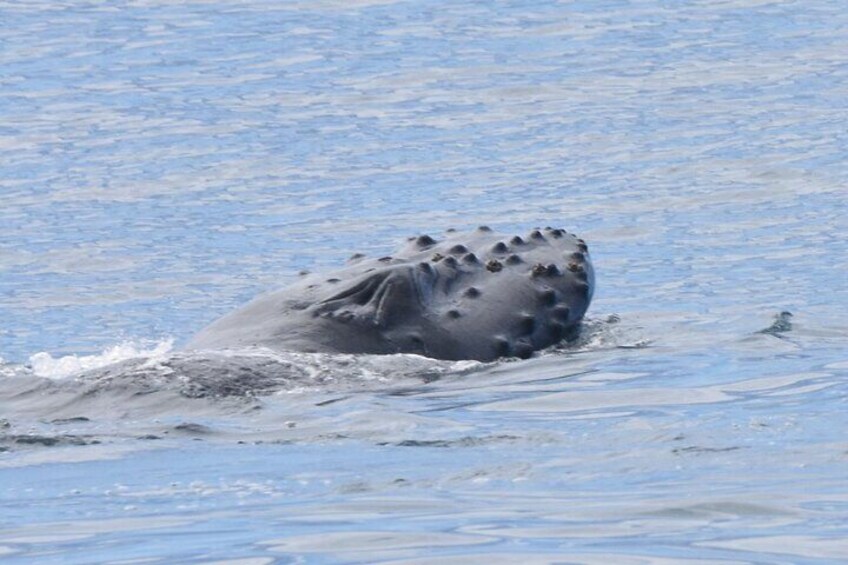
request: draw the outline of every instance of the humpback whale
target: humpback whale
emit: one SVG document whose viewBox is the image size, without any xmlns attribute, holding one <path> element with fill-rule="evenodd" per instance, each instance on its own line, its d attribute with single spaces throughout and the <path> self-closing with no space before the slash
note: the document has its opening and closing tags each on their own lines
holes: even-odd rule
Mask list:
<svg viewBox="0 0 848 565">
<path fill-rule="evenodd" d="M 500 357 L 529 357 L 534 352 L 575 336 L 594 292 L 594 273 L 585 241 L 564 230 L 552 228 L 536 229 L 525 235 L 504 236 L 483 225 L 469 234 L 449 230 L 439 240 L 426 234 L 410 238 L 395 254 L 375 259 L 355 253 L 344 267 L 327 274 L 309 275 L 288 287 L 260 297 L 207 326 L 188 343 L 187 349 L 234 349 L 257 346 L 286 351 L 381 354 L 412 353 L 439 359 L 491 361 Z"/>
</svg>

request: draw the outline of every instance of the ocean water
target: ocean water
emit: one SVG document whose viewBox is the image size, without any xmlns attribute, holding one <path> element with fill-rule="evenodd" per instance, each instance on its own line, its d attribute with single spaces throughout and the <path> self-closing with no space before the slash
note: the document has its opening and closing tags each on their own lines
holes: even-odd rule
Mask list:
<svg viewBox="0 0 848 565">
<path fill-rule="evenodd" d="M 0 3 L 0 563 L 581 563 L 831 563 L 848 561 L 848 52 L 848 11 L 836 0 L 669 0 L 434 2 L 379 0 L 202 1 L 122 0 L 111 2 L 17 0 Z M 579 342 L 520 361 L 444 362 L 413 356 L 366 356 L 236 352 L 185 353 L 180 348 L 198 329 L 256 295 L 295 280 L 300 270 L 330 270 L 354 252 L 385 255 L 407 236 L 484 225 L 516 233 L 551 224 L 577 233 L 588 241 L 599 283 Z"/>
</svg>

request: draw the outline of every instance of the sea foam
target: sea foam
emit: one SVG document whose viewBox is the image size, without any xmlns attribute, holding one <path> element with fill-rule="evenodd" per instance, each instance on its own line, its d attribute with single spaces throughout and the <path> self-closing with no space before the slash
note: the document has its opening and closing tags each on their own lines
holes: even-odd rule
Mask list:
<svg viewBox="0 0 848 565">
<path fill-rule="evenodd" d="M 152 360 L 166 356 L 173 348 L 174 339 L 169 338 L 157 341 L 146 340 L 142 341 L 125 341 L 104 350 L 99 354 L 87 355 L 69 355 L 54 357 L 49 353 L 45 352 L 37 353 L 29 357 L 29 365 L 36 376 L 54 379 L 61 379 L 75 376 L 85 371 L 99 368 L 114 363 L 138 357 L 146 357 Z"/>
</svg>

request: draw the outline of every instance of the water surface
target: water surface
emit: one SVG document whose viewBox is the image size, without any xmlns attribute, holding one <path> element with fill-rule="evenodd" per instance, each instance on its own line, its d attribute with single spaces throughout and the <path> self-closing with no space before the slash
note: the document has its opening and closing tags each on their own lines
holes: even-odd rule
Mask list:
<svg viewBox="0 0 848 565">
<path fill-rule="evenodd" d="M 830 563 L 848 560 L 848 449 L 846 429 L 848 209 L 848 14 L 836 1 L 412 2 L 125 1 L 101 3 L 0 1 L 0 504 L 0 558 L 9 563 L 175 562 L 642 563 Z M 200 327 L 255 295 L 293 281 L 299 271 L 330 269 L 355 251 L 383 255 L 409 235 L 482 225 L 520 234 L 539 224 L 564 227 L 589 241 L 599 285 L 580 344 L 523 361 L 448 363 L 420 358 L 282 355 L 188 357 L 178 349 Z"/>
</svg>

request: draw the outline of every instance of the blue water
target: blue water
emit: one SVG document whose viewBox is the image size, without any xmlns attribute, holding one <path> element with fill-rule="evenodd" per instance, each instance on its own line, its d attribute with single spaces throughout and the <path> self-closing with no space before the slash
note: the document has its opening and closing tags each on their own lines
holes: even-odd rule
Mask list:
<svg viewBox="0 0 848 565">
<path fill-rule="evenodd" d="M 470 563 L 827 563 L 848 561 L 848 321 L 848 13 L 841 2 L 823 0 L 411 2 L 379 0 L 26 2 L 0 2 L 0 560 L 6 563 Z M 599 282 L 581 343 L 524 361 L 454 364 L 414 358 L 275 357 L 275 380 L 221 395 L 221 383 L 237 383 L 239 358 L 209 375 L 181 375 L 179 346 L 207 323 L 254 296 L 294 281 L 299 271 L 331 269 L 355 251 L 384 255 L 408 235 L 482 225 L 520 234 L 537 225 L 562 226 L 588 240 Z"/>
</svg>

